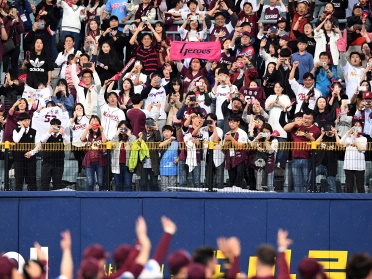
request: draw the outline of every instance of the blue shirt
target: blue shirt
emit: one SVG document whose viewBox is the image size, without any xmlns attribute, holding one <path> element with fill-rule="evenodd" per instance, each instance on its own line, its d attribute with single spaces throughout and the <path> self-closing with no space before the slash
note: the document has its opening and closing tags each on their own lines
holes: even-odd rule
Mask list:
<svg viewBox="0 0 372 279">
<path fill-rule="evenodd" d="M 308 72 L 311 72 L 314 66 L 314 59 L 312 55 L 306 51 L 305 52 L 305 53 L 301 55 L 297 52 L 293 54 L 291 59 L 291 63 L 292 65 L 294 61 L 299 61 L 298 70 L 299 68 L 299 76 L 298 83 L 302 83 L 303 81 L 303 75 Z"/>
<path fill-rule="evenodd" d="M 128 0 L 108 0 L 106 4 L 105 11 L 107 13 L 111 15 L 109 16 L 113 16 L 114 15 L 118 17 L 119 23 L 119 24 L 123 22 L 121 20 L 126 17 L 128 13 L 126 5 L 127 5 Z M 118 28 L 121 32 L 123 29 L 123 27 L 118 26 L 120 27 Z"/>
<path fill-rule="evenodd" d="M 330 92 L 329 86 L 331 85 L 331 79 L 325 69 L 321 67 L 320 67 L 315 71 L 314 76 L 316 84 L 316 90 L 317 88 L 321 92 L 323 97 L 326 98 L 329 96 Z M 333 74 L 333 78 L 337 80 L 337 70 L 335 66 L 331 65 L 329 65 L 329 69 L 331 70 Z"/>
<path fill-rule="evenodd" d="M 171 144 L 165 151 L 160 161 L 160 175 L 163 176 L 176 176 L 177 174 L 177 164 L 173 163 L 178 156 L 178 142 L 174 139 Z"/>
</svg>

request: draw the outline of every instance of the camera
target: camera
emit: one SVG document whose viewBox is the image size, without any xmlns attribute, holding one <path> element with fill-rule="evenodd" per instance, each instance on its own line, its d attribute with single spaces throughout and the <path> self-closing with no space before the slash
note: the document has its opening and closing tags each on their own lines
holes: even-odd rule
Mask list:
<svg viewBox="0 0 372 279">
<path fill-rule="evenodd" d="M 322 62 L 322 65 L 323 67 L 326 66 L 326 62 Z"/>
<path fill-rule="evenodd" d="M 267 133 L 265 132 L 260 133 L 262 134 L 262 138 L 266 138 L 267 137 Z"/>
<path fill-rule="evenodd" d="M 196 98 L 197 97 L 194 96 L 190 97 L 190 101 L 193 102 L 197 101 L 196 100 Z"/>
<path fill-rule="evenodd" d="M 370 101 L 366 101 L 366 105 L 370 106 L 371 104 L 371 102 Z"/>
<path fill-rule="evenodd" d="M 58 124 L 56 127 L 55 125 L 53 129 L 56 130 L 60 130 L 60 126 Z"/>
<path fill-rule="evenodd" d="M 127 133 L 128 129 L 126 128 L 122 128 L 121 127 L 120 132 L 125 133 Z"/>
<path fill-rule="evenodd" d="M 221 81 L 225 81 L 226 80 L 226 76 L 219 76 L 219 80 Z"/>
<path fill-rule="evenodd" d="M 212 120 L 206 120 L 203 122 L 207 125 L 209 125 L 213 124 L 213 121 Z"/>
<path fill-rule="evenodd" d="M 305 128 L 304 131 L 304 133 L 307 133 L 305 134 L 309 133 L 310 129 L 309 128 Z"/>
<path fill-rule="evenodd" d="M 45 27 L 45 23 L 43 22 L 39 22 L 38 25 L 39 30 L 40 29 L 44 29 Z"/>
<path fill-rule="evenodd" d="M 244 63 L 242 62 L 237 62 L 236 64 L 237 68 L 243 68 L 244 67 Z"/>
</svg>

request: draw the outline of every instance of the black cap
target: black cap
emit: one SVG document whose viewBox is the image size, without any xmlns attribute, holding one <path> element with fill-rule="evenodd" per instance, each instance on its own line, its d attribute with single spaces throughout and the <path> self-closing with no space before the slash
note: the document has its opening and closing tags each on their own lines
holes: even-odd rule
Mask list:
<svg viewBox="0 0 372 279">
<path fill-rule="evenodd" d="M 114 15 L 112 15 L 111 17 L 110 15 L 109 21 L 114 20 L 119 21 L 118 17 Z"/>
</svg>

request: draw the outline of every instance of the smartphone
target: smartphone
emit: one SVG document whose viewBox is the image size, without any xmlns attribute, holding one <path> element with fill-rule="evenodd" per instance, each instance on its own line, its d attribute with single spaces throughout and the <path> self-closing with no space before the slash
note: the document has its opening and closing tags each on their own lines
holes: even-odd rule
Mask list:
<svg viewBox="0 0 372 279">
<path fill-rule="evenodd" d="M 79 49 L 76 53 L 76 56 L 80 56 L 82 53 Z"/>
<path fill-rule="evenodd" d="M 39 30 L 40 29 L 44 29 L 45 27 L 45 23 L 43 22 L 39 22 L 38 25 Z"/>
<path fill-rule="evenodd" d="M 280 61 L 280 62 L 284 63 L 282 62 L 285 62 L 286 59 L 285 58 L 281 58 Z"/>
<path fill-rule="evenodd" d="M 83 63 L 83 67 L 86 68 L 91 68 L 92 67 L 92 63 Z"/>
<path fill-rule="evenodd" d="M 135 28 L 135 26 L 131 25 L 129 26 L 129 30 L 134 30 Z"/>
<path fill-rule="evenodd" d="M 244 63 L 242 62 L 238 62 L 236 64 L 238 69 L 239 68 L 243 68 L 244 67 Z"/>
<path fill-rule="evenodd" d="M 266 132 L 262 132 L 262 137 L 265 138 L 267 137 L 267 133 Z"/>
<path fill-rule="evenodd" d="M 202 86 L 203 84 L 203 82 L 196 82 L 195 85 L 198 86 Z"/>
<path fill-rule="evenodd" d="M 191 15 L 190 20 L 198 20 L 198 16 L 192 16 Z"/>
<path fill-rule="evenodd" d="M 221 81 L 225 81 L 226 80 L 226 76 L 219 76 L 219 80 Z"/>
<path fill-rule="evenodd" d="M 335 113 L 336 111 L 336 115 L 337 117 L 340 116 L 341 110 L 340 108 L 336 108 Z"/>
<path fill-rule="evenodd" d="M 309 133 L 310 129 L 309 128 L 305 128 L 304 131 L 306 134 Z"/>
<path fill-rule="evenodd" d="M 326 66 L 326 62 L 322 62 L 322 65 L 323 67 Z"/>
<path fill-rule="evenodd" d="M 213 124 L 213 121 L 212 120 L 206 120 L 203 122 L 207 125 L 209 125 Z"/>
<path fill-rule="evenodd" d="M 365 86 L 359 86 L 358 89 L 360 91 L 366 91 L 367 89 L 367 87 Z"/>
<path fill-rule="evenodd" d="M 194 96 L 190 97 L 190 101 L 193 102 L 197 101 L 196 100 L 196 98 L 197 97 Z"/>
</svg>

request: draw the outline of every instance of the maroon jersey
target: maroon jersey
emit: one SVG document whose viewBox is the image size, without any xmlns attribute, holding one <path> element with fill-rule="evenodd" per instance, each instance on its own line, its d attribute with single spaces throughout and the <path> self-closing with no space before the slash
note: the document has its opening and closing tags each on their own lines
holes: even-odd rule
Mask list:
<svg viewBox="0 0 372 279">
<path fill-rule="evenodd" d="M 143 17 L 148 16 L 148 15 L 153 7 L 152 5 L 148 5 L 148 6 L 144 8 L 142 3 L 138 5 L 140 6 L 139 7 L 135 15 L 135 19 L 141 19 Z"/>
<path fill-rule="evenodd" d="M 252 88 L 247 87 L 249 86 L 243 86 L 239 91 L 239 93 L 243 95 L 246 102 L 248 99 L 255 100 L 256 100 L 260 102 L 261 107 L 264 107 L 265 103 L 266 97 L 264 90 L 262 87 Z"/>
</svg>

